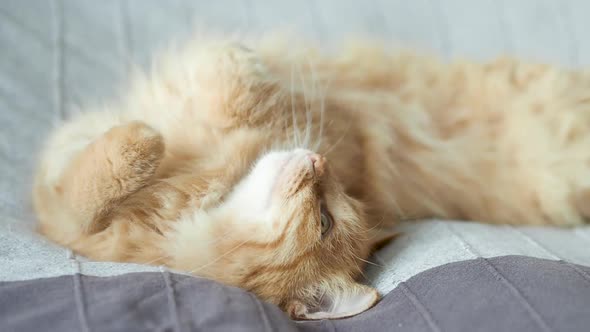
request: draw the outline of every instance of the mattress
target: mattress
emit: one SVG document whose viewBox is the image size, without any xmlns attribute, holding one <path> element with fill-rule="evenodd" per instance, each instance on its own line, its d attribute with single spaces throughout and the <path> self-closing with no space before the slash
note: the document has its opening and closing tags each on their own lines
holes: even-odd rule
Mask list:
<svg viewBox="0 0 590 332">
<path fill-rule="evenodd" d="M 395 325 L 399 331 L 492 331 L 498 326 L 471 319 L 491 310 L 501 317 L 510 311 L 522 314 L 506 320 L 508 330 L 562 330 L 581 331 L 590 324 L 590 295 L 586 291 L 590 286 L 590 227 L 567 229 L 483 225 L 476 222 L 430 220 L 401 224 L 402 235 L 375 255 L 365 273 L 367 282 L 387 295 L 380 305 L 356 318 L 335 323 L 292 323 L 270 305 L 254 300 L 244 292 L 218 285 L 227 298 L 242 304 L 209 314 L 212 320 L 196 319 L 200 312 L 183 309 L 183 291 L 175 286 L 181 280 L 191 294 L 223 298 L 206 291 L 210 282 L 196 279 L 159 267 L 89 261 L 36 235 L 29 196 L 37 151 L 50 130 L 84 106 L 117 97 L 134 67 L 148 68 L 152 52 L 189 37 L 196 30 L 206 29 L 224 33 L 245 32 L 253 35 L 278 29 L 292 30 L 329 48 L 348 37 L 370 37 L 398 46 L 433 52 L 445 58 L 487 59 L 506 53 L 537 61 L 576 68 L 586 66 L 590 61 L 590 43 L 583 38 L 590 27 L 587 18 L 590 2 L 536 0 L 508 1 L 485 0 L 347 1 L 250 1 L 246 0 L 206 1 L 141 1 L 12 0 L 0 2 L 0 325 L 20 330 L 41 328 L 33 319 L 51 314 L 72 325 L 50 325 L 57 330 L 133 330 L 132 325 L 107 325 L 119 313 L 127 311 L 126 322 L 167 315 L 150 327 L 165 326 L 175 330 L 228 327 L 220 322 L 257 330 L 274 328 L 317 330 L 365 328 L 372 331 Z M 140 308 L 128 305 L 115 290 L 125 289 L 130 275 L 145 293 L 154 287 L 163 289 L 165 313 L 146 313 Z M 26 319 L 12 310 L 30 308 L 34 303 L 29 291 L 48 299 L 64 299 L 61 313 L 36 310 Z M 123 309 L 96 316 L 87 313 L 106 298 Z M 252 309 L 270 313 L 252 323 L 238 320 Z M 495 292 L 498 302 L 478 302 L 474 299 L 487 296 L 477 289 Z M 435 292 L 426 285 L 448 284 L 447 294 Z M 452 297 L 459 302 L 473 304 L 466 307 L 435 300 Z M 463 282 L 474 291 L 456 299 Z M 564 304 L 553 309 L 546 302 L 563 298 Z M 370 317 L 378 318 L 374 325 L 353 325 L 371 321 Z M 531 283 L 522 282 L 523 275 L 531 275 Z M 538 280 L 533 277 L 547 274 L 547 278 Z M 137 301 L 145 295 L 138 290 Z"/>
</svg>

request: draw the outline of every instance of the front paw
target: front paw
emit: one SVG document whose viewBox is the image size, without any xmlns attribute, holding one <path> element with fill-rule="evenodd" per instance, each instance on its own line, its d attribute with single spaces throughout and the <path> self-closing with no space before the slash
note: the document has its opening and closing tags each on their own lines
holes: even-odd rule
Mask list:
<svg viewBox="0 0 590 332">
<path fill-rule="evenodd" d="M 164 140 L 160 133 L 146 124 L 138 121 L 134 121 L 129 123 L 111 128 L 105 135 L 104 148 L 106 153 L 106 157 L 111 169 L 112 175 L 119 180 L 120 184 L 124 190 L 133 191 L 144 184 L 155 172 L 161 161 L 164 155 Z"/>
</svg>

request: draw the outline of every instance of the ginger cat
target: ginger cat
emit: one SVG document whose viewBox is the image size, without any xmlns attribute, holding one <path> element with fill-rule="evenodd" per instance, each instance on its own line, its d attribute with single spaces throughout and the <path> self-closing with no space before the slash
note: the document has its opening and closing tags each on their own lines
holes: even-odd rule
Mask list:
<svg viewBox="0 0 590 332">
<path fill-rule="evenodd" d="M 372 248 L 391 235 L 382 228 L 398 220 L 434 217 L 534 225 L 579 225 L 590 213 L 590 75 L 506 59 L 483 64 L 461 62 L 448 64 L 413 54 L 391 54 L 378 47 L 358 47 L 334 56 L 322 55 L 308 49 L 261 41 L 249 49 L 232 40 L 195 40 L 157 62 L 151 75 L 138 77 L 123 102 L 105 108 L 82 113 L 55 131 L 43 152 L 33 192 L 41 232 L 54 241 L 92 259 L 164 265 L 249 290 L 275 304 L 297 319 L 339 318 L 354 315 L 371 307 L 378 299 L 377 291 L 356 281 Z"/>
</svg>

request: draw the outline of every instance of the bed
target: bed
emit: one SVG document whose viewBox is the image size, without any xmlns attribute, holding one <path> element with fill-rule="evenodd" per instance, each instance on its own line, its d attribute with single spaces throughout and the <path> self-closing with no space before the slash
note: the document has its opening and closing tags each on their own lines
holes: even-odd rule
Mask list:
<svg viewBox="0 0 590 332">
<path fill-rule="evenodd" d="M 116 97 L 134 66 L 147 67 L 152 53 L 174 41 L 181 41 L 199 27 L 225 32 L 245 31 L 252 34 L 286 27 L 329 48 L 341 39 L 357 35 L 388 41 L 391 45 L 416 48 L 448 58 L 488 59 L 505 53 L 579 69 L 590 64 L 590 44 L 583 38 L 589 27 L 590 2 L 536 0 L 508 1 L 490 0 L 342 1 L 192 1 L 188 0 L 150 1 L 4 0 L 0 4 L 0 328 L 5 331 L 347 331 L 590 331 L 590 226 L 571 229 L 501 226 L 455 221 L 427 220 L 401 224 L 402 235 L 374 255 L 365 275 L 365 282 L 378 288 L 385 297 L 376 307 L 354 318 L 330 321 L 296 322 L 289 320 L 279 309 L 242 290 L 158 267 L 89 261 L 36 235 L 29 194 L 36 155 L 50 129 L 77 111 L 81 106 Z"/>
</svg>

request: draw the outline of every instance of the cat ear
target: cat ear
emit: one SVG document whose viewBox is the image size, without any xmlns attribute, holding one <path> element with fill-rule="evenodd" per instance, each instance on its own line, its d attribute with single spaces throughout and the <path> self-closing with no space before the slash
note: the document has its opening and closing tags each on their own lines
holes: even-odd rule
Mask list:
<svg viewBox="0 0 590 332">
<path fill-rule="evenodd" d="M 317 304 L 311 306 L 297 300 L 292 301 L 287 307 L 287 311 L 291 318 L 301 320 L 309 320 L 332 319 L 350 317 L 366 311 L 376 304 L 379 299 L 379 295 L 374 288 L 353 282 L 352 282 L 343 289 L 339 289 L 332 292 L 326 292 L 319 300 Z"/>
</svg>

